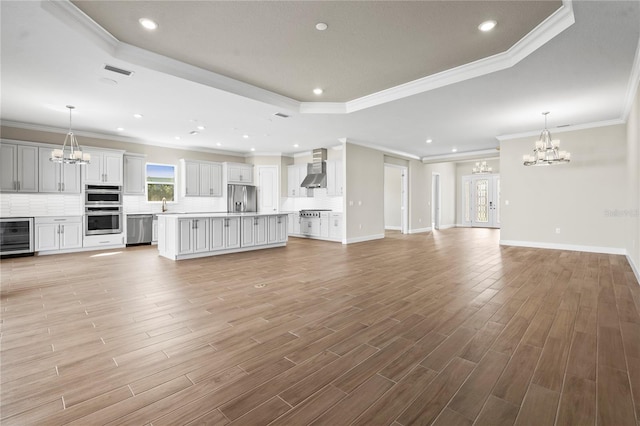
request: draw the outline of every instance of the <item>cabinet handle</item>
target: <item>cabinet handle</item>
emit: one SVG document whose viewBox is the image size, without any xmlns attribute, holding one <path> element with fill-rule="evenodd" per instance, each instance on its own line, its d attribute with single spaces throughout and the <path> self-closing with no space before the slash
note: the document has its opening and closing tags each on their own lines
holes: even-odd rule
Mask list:
<svg viewBox="0 0 640 426">
<path fill-rule="evenodd" d="M 19 192 L 20 188 L 20 181 L 17 181 L 17 189 Z"/>
<path fill-rule="evenodd" d="M 60 184 L 62 185 L 62 191 L 65 191 L 65 184 L 64 183 Z"/>
<path fill-rule="evenodd" d="M 64 234 L 64 225 L 60 225 L 61 234 Z"/>
</svg>

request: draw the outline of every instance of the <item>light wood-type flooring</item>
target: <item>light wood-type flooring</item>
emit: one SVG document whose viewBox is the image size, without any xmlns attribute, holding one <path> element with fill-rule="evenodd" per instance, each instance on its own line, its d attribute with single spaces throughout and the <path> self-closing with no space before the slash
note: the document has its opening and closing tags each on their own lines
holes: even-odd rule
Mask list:
<svg viewBox="0 0 640 426">
<path fill-rule="evenodd" d="M 130 425 L 236 424 L 241 425 L 428 425 L 640 425 L 640 288 L 624 256 L 498 246 L 499 230 L 460 228 L 407 236 L 394 233 L 382 240 L 349 245 L 291 238 L 288 247 L 176 262 L 159 257 L 154 247 L 144 246 L 117 250 L 1 260 L 1 425 L 115 424 Z"/>
</svg>

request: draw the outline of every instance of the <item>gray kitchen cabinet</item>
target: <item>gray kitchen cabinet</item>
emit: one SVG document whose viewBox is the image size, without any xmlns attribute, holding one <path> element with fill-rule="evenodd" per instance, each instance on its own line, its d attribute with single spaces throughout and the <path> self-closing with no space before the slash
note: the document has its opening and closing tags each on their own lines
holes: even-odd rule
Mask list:
<svg viewBox="0 0 640 426">
<path fill-rule="evenodd" d="M 178 221 L 179 225 L 179 231 L 178 254 L 187 254 L 200 253 L 209 251 L 209 218 L 195 218 L 191 219 L 181 219 Z"/>
<path fill-rule="evenodd" d="M 307 174 L 307 164 L 300 164 L 298 165 L 291 165 L 287 167 L 288 177 L 287 181 L 288 183 L 288 189 L 287 193 L 289 197 L 305 197 L 308 195 L 308 191 L 313 191 L 302 187 L 300 185 L 306 176 Z"/>
<path fill-rule="evenodd" d="M 142 155 L 125 154 L 123 159 L 124 167 L 124 195 L 145 195 L 146 191 L 146 156 Z"/>
<path fill-rule="evenodd" d="M 39 147 L 39 192 L 44 193 L 80 193 L 81 189 L 80 178 L 81 180 L 81 169 L 83 166 L 72 164 L 57 163 L 49 160 L 51 156 L 51 148 L 45 147 Z"/>
<path fill-rule="evenodd" d="M 253 164 L 235 163 L 225 163 L 227 183 L 248 184 L 253 184 Z"/>
<path fill-rule="evenodd" d="M 90 149 L 83 149 L 83 151 L 91 155 L 90 163 L 83 166 L 84 170 L 84 184 L 104 184 L 121 186 L 123 183 L 123 152 L 117 151 L 98 150 Z"/>
<path fill-rule="evenodd" d="M 326 165 L 327 177 L 327 196 L 343 196 L 343 176 L 342 161 L 327 161 Z"/>
<path fill-rule="evenodd" d="M 204 162 L 181 159 L 182 177 L 182 192 L 183 196 L 211 196 L 218 197 L 222 196 L 222 166 L 220 163 L 208 162 Z"/>
<path fill-rule="evenodd" d="M 231 218 L 211 218 L 211 244 L 210 248 L 212 251 L 217 250 L 231 249 L 240 247 L 240 217 L 233 217 Z"/>
<path fill-rule="evenodd" d="M 267 244 L 268 236 L 268 225 L 267 216 L 254 216 L 250 217 L 242 217 L 242 225 L 241 236 L 242 240 L 241 247 L 248 247 Z"/>
<path fill-rule="evenodd" d="M 38 192 L 38 146 L 24 145 L 12 143 L 6 143 L 3 141 L 0 145 L 0 191 L 5 192 Z"/>
<path fill-rule="evenodd" d="M 35 251 L 56 251 L 79 248 L 83 245 L 82 217 L 35 217 Z"/>
</svg>

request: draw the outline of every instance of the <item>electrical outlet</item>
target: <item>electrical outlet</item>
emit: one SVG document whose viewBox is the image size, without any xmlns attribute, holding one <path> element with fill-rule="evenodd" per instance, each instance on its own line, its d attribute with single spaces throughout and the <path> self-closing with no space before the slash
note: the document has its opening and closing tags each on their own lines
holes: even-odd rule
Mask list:
<svg viewBox="0 0 640 426">
<path fill-rule="evenodd" d="M 351 199 L 349 202 L 349 206 L 353 206 L 354 204 L 354 203 Z"/>
<path fill-rule="evenodd" d="M 509 200 L 505 200 L 505 205 L 509 206 L 507 205 L 509 205 Z"/>
<path fill-rule="evenodd" d="M 362 205 L 362 201 L 358 201 L 358 206 L 361 206 Z"/>
<path fill-rule="evenodd" d="M 561 230 L 560 228 L 555 228 L 555 232 L 556 234 L 560 234 Z"/>
<path fill-rule="evenodd" d="M 359 224 L 359 229 L 362 229 L 362 224 Z"/>
</svg>

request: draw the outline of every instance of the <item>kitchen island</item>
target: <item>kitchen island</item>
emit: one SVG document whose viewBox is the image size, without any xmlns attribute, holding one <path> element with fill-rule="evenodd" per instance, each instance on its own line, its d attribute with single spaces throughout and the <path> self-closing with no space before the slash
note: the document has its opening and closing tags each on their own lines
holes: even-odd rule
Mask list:
<svg viewBox="0 0 640 426">
<path fill-rule="evenodd" d="M 286 246 L 288 237 L 287 230 L 287 213 L 253 213 L 196 213 L 162 214 L 158 215 L 158 249 L 161 256 L 174 260 L 179 260 L 269 248 Z"/>
</svg>

